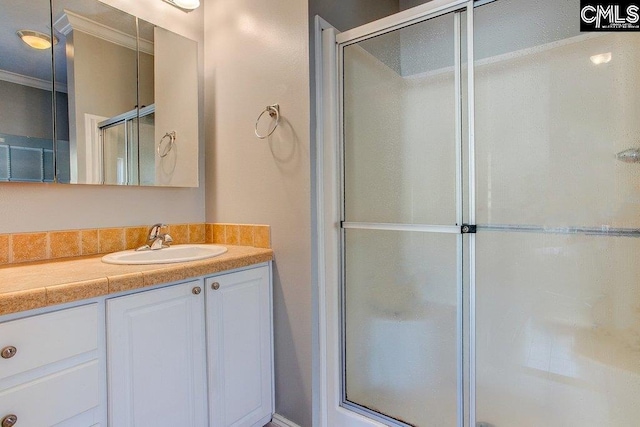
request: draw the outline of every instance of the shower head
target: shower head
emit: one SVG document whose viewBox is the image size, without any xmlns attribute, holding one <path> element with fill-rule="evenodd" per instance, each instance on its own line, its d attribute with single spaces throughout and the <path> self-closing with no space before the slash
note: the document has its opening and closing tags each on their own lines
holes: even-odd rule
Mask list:
<svg viewBox="0 0 640 427">
<path fill-rule="evenodd" d="M 631 163 L 640 163 L 640 148 L 630 148 L 616 154 L 616 158 L 622 162 Z"/>
</svg>

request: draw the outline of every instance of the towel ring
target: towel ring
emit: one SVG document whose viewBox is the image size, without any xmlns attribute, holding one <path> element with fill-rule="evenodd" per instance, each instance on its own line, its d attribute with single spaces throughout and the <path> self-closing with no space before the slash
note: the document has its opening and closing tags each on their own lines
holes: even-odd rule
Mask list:
<svg viewBox="0 0 640 427">
<path fill-rule="evenodd" d="M 279 124 L 280 118 L 279 108 L 279 104 L 274 104 L 266 107 L 258 117 L 255 124 L 255 135 L 260 139 L 264 139 L 272 135 L 275 130 Z M 265 135 L 260 135 L 258 129 L 258 125 L 263 115 L 268 112 L 270 117 L 275 118 L 275 123 L 269 132 Z"/>
<path fill-rule="evenodd" d="M 166 133 L 161 139 L 157 147 L 157 151 L 158 155 L 162 158 L 166 157 L 172 149 L 176 139 L 176 131 L 172 131 Z M 168 137 L 169 141 L 166 145 L 165 143 L 164 149 L 160 150 L 163 145 L 163 141 Z"/>
</svg>

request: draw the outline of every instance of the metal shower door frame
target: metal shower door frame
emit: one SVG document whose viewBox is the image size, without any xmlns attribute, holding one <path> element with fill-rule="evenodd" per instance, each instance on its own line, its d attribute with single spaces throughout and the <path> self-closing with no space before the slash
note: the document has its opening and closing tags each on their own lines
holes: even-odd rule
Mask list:
<svg viewBox="0 0 640 427">
<path fill-rule="evenodd" d="M 344 256 L 345 234 L 347 229 L 409 231 L 434 233 L 457 234 L 456 262 L 457 286 L 457 361 L 457 425 L 461 427 L 475 423 L 475 233 L 468 233 L 469 265 L 469 350 L 466 356 L 469 360 L 469 370 L 465 372 L 464 322 L 463 245 L 463 175 L 462 152 L 463 148 L 462 47 L 462 33 L 461 14 L 467 11 L 466 30 L 467 56 L 466 61 L 467 65 L 468 143 L 468 223 L 475 226 L 475 157 L 474 128 L 473 15 L 474 2 L 470 0 L 435 0 L 431 2 L 336 35 L 337 71 L 337 146 L 339 213 L 340 226 L 338 255 L 339 261 L 339 288 L 340 342 L 339 346 L 341 375 L 340 380 L 340 407 L 388 425 L 407 425 L 382 414 L 375 413 L 346 399 L 345 326 L 345 271 Z M 454 12 L 454 48 L 455 54 L 454 73 L 455 99 L 456 189 L 456 225 L 366 223 L 345 221 L 344 202 L 344 123 L 343 109 L 344 95 L 343 72 L 344 48 L 370 38 Z M 469 381 L 469 415 L 465 417 L 465 381 Z"/>
</svg>

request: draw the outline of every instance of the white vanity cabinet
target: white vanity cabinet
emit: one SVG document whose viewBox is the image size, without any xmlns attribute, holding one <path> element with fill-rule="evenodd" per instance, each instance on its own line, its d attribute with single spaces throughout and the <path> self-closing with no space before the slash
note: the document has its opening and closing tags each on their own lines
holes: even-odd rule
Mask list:
<svg viewBox="0 0 640 427">
<path fill-rule="evenodd" d="M 262 267 L 206 278 L 207 337 L 209 345 L 208 359 L 210 404 L 209 409 L 210 423 L 211 427 L 261 427 L 271 420 L 273 409 L 271 284 L 269 267 Z"/>
<path fill-rule="evenodd" d="M 179 426 L 192 427 L 262 426 L 271 420 L 273 409 L 271 293 L 270 266 L 264 265 L 113 298 L 107 300 L 107 332 L 109 395 L 109 426 L 114 427 L 138 427 L 142 426 L 167 427 Z"/>
<path fill-rule="evenodd" d="M 84 427 L 104 425 L 105 411 L 104 350 L 100 318 L 104 315 L 96 303 L 13 320 L 0 323 L 0 422 L 2 426 L 33 426 Z"/>
<path fill-rule="evenodd" d="M 184 283 L 107 300 L 107 332 L 109 396 L 109 425 L 113 427 L 168 426 L 198 427 L 207 425 L 207 402 L 205 324 L 203 281 L 199 279 Z"/>
</svg>

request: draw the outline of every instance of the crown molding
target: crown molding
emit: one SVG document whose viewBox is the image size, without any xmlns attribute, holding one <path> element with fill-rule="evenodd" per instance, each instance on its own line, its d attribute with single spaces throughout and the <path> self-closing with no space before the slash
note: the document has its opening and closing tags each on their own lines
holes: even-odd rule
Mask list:
<svg viewBox="0 0 640 427">
<path fill-rule="evenodd" d="M 38 89 L 45 90 L 50 92 L 52 89 L 52 85 L 50 80 L 45 80 L 23 75 L 3 70 L 0 70 L 0 81 L 4 81 Z M 68 91 L 66 84 L 56 83 L 55 88 L 56 92 L 67 93 Z"/>
<path fill-rule="evenodd" d="M 112 43 L 134 50 L 139 50 L 141 52 L 152 55 L 154 54 L 154 46 L 152 42 L 142 39 L 136 40 L 136 37 L 130 35 L 65 9 L 63 14 L 54 22 L 54 28 L 58 31 L 66 36 L 73 30 L 77 30 Z"/>
</svg>

